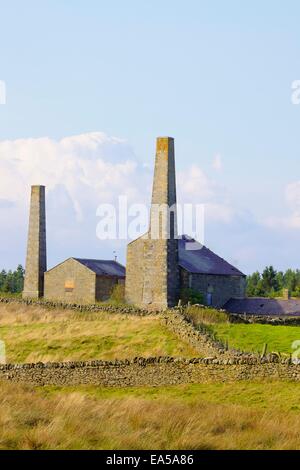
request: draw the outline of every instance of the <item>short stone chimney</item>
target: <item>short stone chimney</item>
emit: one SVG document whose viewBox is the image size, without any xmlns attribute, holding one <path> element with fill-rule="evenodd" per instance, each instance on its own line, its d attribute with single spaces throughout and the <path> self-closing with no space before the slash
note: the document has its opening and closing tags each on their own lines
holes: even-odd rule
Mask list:
<svg viewBox="0 0 300 470">
<path fill-rule="evenodd" d="M 285 300 L 289 300 L 291 296 L 289 289 L 285 288 L 284 290 L 283 288 L 283 299 Z"/>
<path fill-rule="evenodd" d="M 30 210 L 26 261 L 25 274 L 25 278 L 23 294 L 23 298 L 38 298 L 44 296 L 44 274 L 47 269 L 46 244 L 46 223 L 45 200 L 45 186 L 31 186 L 31 195 Z"/>
</svg>

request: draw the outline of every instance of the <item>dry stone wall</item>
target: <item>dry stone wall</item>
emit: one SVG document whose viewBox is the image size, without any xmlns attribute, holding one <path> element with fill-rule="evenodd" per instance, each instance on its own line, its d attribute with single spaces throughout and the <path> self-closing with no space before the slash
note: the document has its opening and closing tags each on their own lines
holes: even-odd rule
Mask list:
<svg viewBox="0 0 300 470">
<path fill-rule="evenodd" d="M 194 328 L 194 327 L 183 314 L 175 310 L 171 310 L 163 313 L 161 316 L 163 324 L 165 324 L 169 330 L 178 336 L 182 340 L 186 342 L 203 357 L 215 357 L 234 354 L 233 351 L 227 351 L 221 343 L 214 340 L 208 332 L 202 332 Z"/>
<path fill-rule="evenodd" d="M 17 303 L 25 305 L 38 306 L 49 308 L 67 309 L 72 310 L 83 312 L 109 312 L 114 313 L 127 314 L 139 316 L 145 316 L 157 314 L 161 313 L 159 310 L 150 312 L 148 309 L 143 309 L 128 305 L 97 304 L 90 304 L 70 303 L 40 299 L 41 300 L 4 297 L 0 297 L 0 304 L 11 303 Z"/>
<path fill-rule="evenodd" d="M 289 360 L 281 360 L 276 357 L 260 358 L 247 356 L 238 358 L 224 359 L 201 358 L 185 359 L 167 357 L 153 358 L 136 358 L 131 361 L 96 361 L 42 364 L 4 365 L 0 366 L 0 379 L 37 386 L 52 385 L 58 386 L 95 385 L 109 387 L 148 386 L 161 386 L 191 383 L 230 382 L 243 380 L 274 379 L 300 381 L 300 365 L 291 364 Z"/>
<path fill-rule="evenodd" d="M 276 326 L 300 326 L 300 316 L 294 316 L 285 317 L 275 316 L 263 315 L 229 314 L 229 321 L 232 323 L 236 323 L 251 324 L 255 323 L 260 324 L 266 324 Z"/>
</svg>

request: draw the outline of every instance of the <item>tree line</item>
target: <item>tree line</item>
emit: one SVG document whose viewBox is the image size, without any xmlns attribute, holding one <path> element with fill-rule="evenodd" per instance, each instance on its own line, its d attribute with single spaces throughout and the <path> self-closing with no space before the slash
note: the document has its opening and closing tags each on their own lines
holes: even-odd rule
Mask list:
<svg viewBox="0 0 300 470">
<path fill-rule="evenodd" d="M 0 273 L 0 292 L 15 294 L 22 292 L 24 283 L 24 277 L 25 271 L 22 265 L 18 265 L 17 269 L 13 271 L 12 270 L 6 271 L 3 269 Z"/>
<path fill-rule="evenodd" d="M 276 271 L 273 266 L 267 266 L 261 274 L 257 271 L 247 277 L 247 296 L 278 297 L 282 296 L 284 289 L 288 289 L 292 297 L 300 297 L 300 269 L 295 270 L 289 269 L 284 272 L 282 271 Z"/>
</svg>

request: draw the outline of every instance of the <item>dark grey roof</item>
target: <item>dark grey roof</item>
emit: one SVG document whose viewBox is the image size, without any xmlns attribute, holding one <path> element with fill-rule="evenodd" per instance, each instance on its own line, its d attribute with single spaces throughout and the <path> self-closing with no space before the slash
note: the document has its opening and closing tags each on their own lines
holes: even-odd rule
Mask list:
<svg viewBox="0 0 300 470">
<path fill-rule="evenodd" d="M 300 315 L 300 299 L 292 299 L 286 300 L 263 298 L 247 298 L 243 299 L 231 299 L 222 307 L 231 313 L 238 313 L 242 314 L 245 313 L 251 315 L 283 315 L 296 316 Z"/>
<path fill-rule="evenodd" d="M 111 260 L 100 260 L 88 259 L 72 258 L 74 259 L 94 272 L 98 275 L 106 276 L 110 276 L 125 277 L 125 267 L 119 263 L 115 261 Z"/>
<path fill-rule="evenodd" d="M 186 270 L 191 273 L 218 275 L 227 275 L 244 276 L 244 274 L 236 268 L 204 246 L 187 235 L 183 235 L 181 239 L 180 238 L 178 243 L 179 255 L 179 265 Z"/>
</svg>

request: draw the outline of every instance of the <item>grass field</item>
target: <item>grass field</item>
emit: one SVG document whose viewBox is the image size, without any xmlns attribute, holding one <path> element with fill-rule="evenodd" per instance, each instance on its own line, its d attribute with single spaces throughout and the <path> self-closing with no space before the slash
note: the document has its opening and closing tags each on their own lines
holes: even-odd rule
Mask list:
<svg viewBox="0 0 300 470">
<path fill-rule="evenodd" d="M 292 345 L 294 341 L 300 341 L 300 327 L 294 326 L 278 326 L 254 324 L 236 324 L 222 323 L 212 325 L 212 329 L 216 333 L 217 337 L 223 341 L 228 340 L 229 346 L 230 347 L 246 351 L 250 351 L 261 352 L 265 342 L 268 346 L 268 351 L 270 352 L 275 351 L 287 354 L 294 352 Z"/>
<path fill-rule="evenodd" d="M 204 309 L 192 306 L 188 311 L 188 315 L 195 327 L 203 325 L 212 332 L 215 333 L 216 337 L 224 343 L 228 342 L 230 348 L 238 349 L 242 351 L 257 352 L 261 353 L 265 344 L 267 344 L 269 352 L 279 352 L 287 355 L 294 352 L 296 348 L 293 348 L 293 343 L 300 340 L 300 327 L 296 326 L 279 326 L 256 324 L 233 324 L 229 323 L 227 315 L 214 309 Z"/>
<path fill-rule="evenodd" d="M 189 345 L 180 340 L 161 324 L 159 318 L 154 316 L 144 317 L 127 316 L 119 314 L 97 313 L 77 313 L 73 311 L 59 310 L 48 310 L 38 306 L 31 307 L 15 304 L 1 304 L 0 309 L 0 340 L 4 341 L 6 346 L 6 361 L 16 363 L 37 362 L 102 359 L 119 359 L 132 358 L 136 356 L 152 356 L 167 355 L 187 357 L 198 355 Z"/>
<path fill-rule="evenodd" d="M 185 449 L 300 449 L 300 417 L 299 413 L 300 393 L 299 384 L 283 382 L 261 383 L 203 384 L 156 388 L 107 389 L 90 386 L 71 388 L 61 388 L 49 387 L 38 389 L 12 384 L 0 382 L 0 449 Z"/>
</svg>

